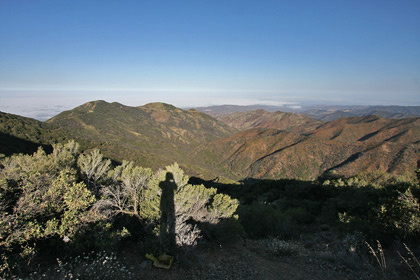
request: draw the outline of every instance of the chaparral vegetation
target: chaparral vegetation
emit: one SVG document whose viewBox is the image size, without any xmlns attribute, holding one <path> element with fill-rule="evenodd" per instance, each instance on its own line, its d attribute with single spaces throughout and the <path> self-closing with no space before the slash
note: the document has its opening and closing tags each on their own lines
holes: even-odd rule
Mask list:
<svg viewBox="0 0 420 280">
<path fill-rule="evenodd" d="M 168 173 L 172 175 L 174 214 L 174 231 L 177 251 L 187 251 L 206 241 L 229 242 L 239 238 L 263 238 L 274 237 L 289 240 L 301 233 L 307 233 L 318 227 L 332 228 L 344 235 L 356 232 L 367 240 L 380 240 L 385 244 L 390 244 L 395 240 L 414 242 L 420 236 L 419 177 L 407 176 L 393 177 L 383 173 L 365 174 L 349 178 L 320 178 L 316 181 L 278 180 L 255 180 L 233 184 L 225 184 L 188 177 L 177 163 L 155 172 L 126 161 L 115 166 L 97 150 L 80 153 L 78 144 L 72 140 L 65 144 L 54 144 L 52 152 L 48 154 L 41 148 L 32 155 L 19 154 L 4 158 L 1 162 L 1 178 L 0 201 L 1 213 L 0 232 L 1 274 L 5 277 L 15 274 L 24 275 L 34 270 L 41 260 L 81 256 L 92 251 L 113 254 L 121 244 L 141 244 L 138 254 L 153 253 L 157 255 L 170 250 L 162 238 L 161 219 L 163 190 L 161 185 Z M 276 242 L 272 250 L 281 255 L 293 254 L 297 247 Z"/>
<path fill-rule="evenodd" d="M 189 179 L 176 163 L 154 173 L 151 169 L 135 166 L 130 162 L 125 161 L 120 165 L 111 167 L 110 160 L 105 160 L 98 150 L 93 150 L 85 154 L 79 154 L 79 146 L 74 140 L 65 144 L 54 144 L 52 153 L 48 154 L 41 148 L 32 155 L 14 155 L 1 160 L 1 184 L 0 195 L 1 219 L 0 226 L 1 274 L 6 276 L 13 272 L 24 270 L 26 266 L 35 263 L 40 256 L 48 254 L 62 257 L 62 253 L 77 254 L 94 250 L 111 250 L 124 238 L 146 242 L 152 252 L 164 253 L 166 249 L 159 238 L 161 190 L 158 183 L 164 181 L 165 175 L 170 172 L 173 176 L 176 187 L 172 198 L 174 204 L 176 245 L 182 248 L 195 245 L 205 234 L 217 238 L 225 238 L 223 231 L 240 225 L 234 214 L 238 206 L 238 200 L 217 192 L 216 188 L 207 188 L 202 185 L 192 185 L 188 183 Z M 213 227 L 222 221 L 226 226 L 220 232 Z"/>
<path fill-rule="evenodd" d="M 256 111 L 219 118 L 224 122 L 194 110 L 185 111 L 167 104 L 155 103 L 137 108 L 97 100 L 62 113 L 45 123 L 9 114 L 0 113 L 0 278 L 53 279 L 277 279 L 280 273 L 287 279 L 301 279 L 310 275 L 314 279 L 375 279 L 380 278 L 397 279 L 420 276 L 417 260 L 420 232 L 420 172 L 417 168 L 420 127 L 419 118 L 395 120 L 372 116 L 337 119 L 326 123 L 291 114 Z M 156 266 L 170 268 L 167 274 L 151 266 L 161 256 L 166 260 Z"/>
</svg>

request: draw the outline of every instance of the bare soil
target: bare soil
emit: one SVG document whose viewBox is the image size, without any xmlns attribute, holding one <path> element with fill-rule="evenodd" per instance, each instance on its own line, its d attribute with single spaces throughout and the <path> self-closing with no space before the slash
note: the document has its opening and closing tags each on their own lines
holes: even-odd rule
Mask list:
<svg viewBox="0 0 420 280">
<path fill-rule="evenodd" d="M 286 255 L 271 254 L 259 241 L 247 240 L 233 245 L 226 246 L 218 244 L 207 245 L 190 252 L 179 254 L 178 258 L 170 270 L 154 268 L 149 260 L 138 260 L 135 266 L 135 279 L 196 279 L 205 280 L 216 279 L 220 280 L 227 279 L 283 279 L 294 280 L 311 279 L 318 280 L 363 279 L 385 279 L 379 267 L 372 258 L 356 258 L 349 255 L 341 255 L 326 254 L 319 251 L 309 250 L 303 247 Z M 386 279 L 416 279 L 408 269 L 398 264 L 386 272 Z M 136 258 L 131 258 L 127 254 L 126 258 L 132 261 Z"/>
</svg>

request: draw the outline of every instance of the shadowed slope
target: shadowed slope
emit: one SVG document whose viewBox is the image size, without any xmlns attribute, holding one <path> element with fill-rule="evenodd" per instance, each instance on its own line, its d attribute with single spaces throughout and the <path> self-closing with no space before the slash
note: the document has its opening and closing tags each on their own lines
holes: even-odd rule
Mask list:
<svg viewBox="0 0 420 280">
<path fill-rule="evenodd" d="M 8 156 L 14 153 L 33 153 L 41 146 L 48 151 L 51 149 L 50 144 L 60 141 L 65 140 L 65 135 L 63 135 L 48 125 L 37 120 L 12 114 L 0 112 L 0 153 Z"/>
</svg>

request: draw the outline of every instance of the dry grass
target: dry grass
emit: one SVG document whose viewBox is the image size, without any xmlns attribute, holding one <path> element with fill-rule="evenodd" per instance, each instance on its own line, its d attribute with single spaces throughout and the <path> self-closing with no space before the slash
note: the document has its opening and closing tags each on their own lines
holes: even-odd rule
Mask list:
<svg viewBox="0 0 420 280">
<path fill-rule="evenodd" d="M 377 250 L 373 249 L 373 248 L 367 241 L 366 244 L 368 247 L 370 252 L 375 258 L 378 263 L 383 275 L 384 279 L 386 279 L 386 272 L 387 268 L 386 261 L 383 249 L 381 244 L 377 239 Z"/>
<path fill-rule="evenodd" d="M 409 268 L 413 274 L 416 278 L 416 279 L 420 280 L 420 278 L 416 270 L 420 270 L 420 264 L 417 258 L 407 245 L 404 243 L 405 248 L 408 254 L 408 257 L 404 257 L 398 250 L 397 252 L 400 257 Z"/>
</svg>

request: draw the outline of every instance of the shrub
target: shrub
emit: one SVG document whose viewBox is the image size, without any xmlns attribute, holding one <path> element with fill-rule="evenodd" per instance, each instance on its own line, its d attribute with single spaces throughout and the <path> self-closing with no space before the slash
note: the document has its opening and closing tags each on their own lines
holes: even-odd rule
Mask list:
<svg viewBox="0 0 420 280">
<path fill-rule="evenodd" d="M 93 185 L 95 192 L 97 188 L 97 183 L 100 178 L 106 173 L 111 163 L 110 159 L 106 160 L 103 160 L 103 155 L 96 149 L 87 154 L 88 155 L 81 154 L 78 159 L 78 166 L 80 169 L 80 171 L 86 179 L 86 184 L 89 186 Z"/>
<path fill-rule="evenodd" d="M 176 163 L 166 167 L 165 170 L 159 170 L 151 181 L 148 187 L 144 192 L 144 197 L 140 213 L 141 217 L 156 225 L 158 230 L 161 211 L 161 205 L 162 191 L 160 187 L 160 183 L 165 181 L 166 174 L 171 173 L 177 188 L 174 192 L 175 228 L 176 242 L 178 246 L 192 246 L 196 244 L 203 231 L 207 229 L 198 225 L 209 224 L 215 225 L 224 219 L 230 219 L 234 214 L 239 203 L 236 199 L 232 199 L 228 195 L 222 194 L 217 194 L 216 188 L 207 188 L 202 185 L 194 185 L 188 184 L 189 177 L 185 175 L 183 170 Z"/>
<path fill-rule="evenodd" d="M 17 256 L 28 263 L 36 253 L 38 241 L 56 238 L 64 239 L 63 243 L 69 241 L 89 223 L 100 219 L 96 212 L 92 210 L 90 206 L 94 203 L 95 198 L 83 182 L 77 182 L 75 165 L 76 165 L 78 146 L 73 140 L 64 145 L 56 144 L 52 153 L 48 155 L 40 148 L 34 155 L 17 155 L 4 159 L 1 164 L 0 175 L 2 179 L 0 183 L 0 208 L 1 212 L 0 235 L 0 252 L 3 258 L 11 260 L 13 256 Z M 2 269 L 11 269 L 18 263 L 10 261 Z"/>
<path fill-rule="evenodd" d="M 140 219 L 141 217 L 140 210 L 142 201 L 144 197 L 143 193 L 148 186 L 153 177 L 152 169 L 135 166 L 132 162 L 124 161 L 122 165 L 110 170 L 107 176 L 107 182 L 101 186 L 100 192 L 101 196 L 101 200 L 98 201 L 95 206 L 98 209 L 104 214 L 108 216 L 114 216 L 120 214 L 132 215 Z"/>
</svg>

